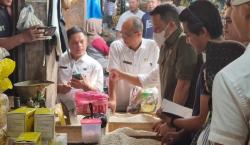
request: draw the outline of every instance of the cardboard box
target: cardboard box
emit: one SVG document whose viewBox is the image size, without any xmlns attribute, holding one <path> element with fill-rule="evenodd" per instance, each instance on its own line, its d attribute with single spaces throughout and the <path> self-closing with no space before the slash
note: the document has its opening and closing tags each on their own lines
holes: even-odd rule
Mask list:
<svg viewBox="0 0 250 145">
<path fill-rule="evenodd" d="M 34 131 L 37 132 L 41 132 L 42 134 L 42 140 L 45 140 L 54 139 L 55 135 L 55 116 L 54 109 L 46 108 L 37 108 L 34 115 Z"/>
<path fill-rule="evenodd" d="M 20 136 L 19 135 L 15 142 L 15 145 L 42 145 L 41 138 L 41 133 L 39 132 L 23 132 L 25 133 L 21 133 Z"/>
<path fill-rule="evenodd" d="M 8 113 L 7 116 L 7 135 L 10 137 L 15 138 L 19 136 L 20 134 L 24 132 L 28 132 L 33 131 L 34 113 L 36 109 L 34 108 L 30 108 L 22 107 Z"/>
</svg>

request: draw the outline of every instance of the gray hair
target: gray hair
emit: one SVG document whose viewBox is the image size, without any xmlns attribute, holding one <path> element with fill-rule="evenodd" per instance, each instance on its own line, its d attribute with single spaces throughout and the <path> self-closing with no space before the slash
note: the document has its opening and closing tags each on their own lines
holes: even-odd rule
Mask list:
<svg viewBox="0 0 250 145">
<path fill-rule="evenodd" d="M 135 32 L 143 32 L 143 23 L 142 22 L 138 17 L 134 16 L 129 18 L 128 17 L 127 21 L 131 21 L 132 23 L 131 31 L 132 30 Z"/>
</svg>

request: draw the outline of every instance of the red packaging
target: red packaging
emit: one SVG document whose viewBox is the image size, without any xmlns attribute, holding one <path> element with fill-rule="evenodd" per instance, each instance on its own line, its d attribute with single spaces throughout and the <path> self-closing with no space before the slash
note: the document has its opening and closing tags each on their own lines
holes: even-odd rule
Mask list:
<svg viewBox="0 0 250 145">
<path fill-rule="evenodd" d="M 108 108 L 108 95 L 100 92 L 92 91 L 82 92 L 84 91 L 78 91 L 75 93 L 76 111 L 78 115 L 81 115 L 86 114 L 90 114 L 89 103 L 92 103 L 93 107 L 93 113 L 106 113 L 106 112 Z"/>
</svg>

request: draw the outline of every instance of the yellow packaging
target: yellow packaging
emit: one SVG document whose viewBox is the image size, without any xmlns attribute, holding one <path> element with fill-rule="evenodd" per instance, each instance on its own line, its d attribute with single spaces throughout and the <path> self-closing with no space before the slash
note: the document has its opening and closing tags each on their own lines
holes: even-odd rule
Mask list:
<svg viewBox="0 0 250 145">
<path fill-rule="evenodd" d="M 41 133 L 39 132 L 23 132 L 25 133 L 21 133 L 20 136 L 19 135 L 15 142 L 15 145 L 42 145 L 41 138 Z"/>
<path fill-rule="evenodd" d="M 23 107 L 7 113 L 7 135 L 10 137 L 16 138 L 17 137 L 22 133 L 24 132 L 28 132 L 33 131 L 34 113 L 36 109 L 34 108 L 29 108 Z"/>
<path fill-rule="evenodd" d="M 55 131 L 55 116 L 54 109 L 46 108 L 37 108 L 35 112 L 34 119 L 34 131 L 43 133 L 42 134 L 42 140 L 45 140 L 54 139 Z"/>
</svg>

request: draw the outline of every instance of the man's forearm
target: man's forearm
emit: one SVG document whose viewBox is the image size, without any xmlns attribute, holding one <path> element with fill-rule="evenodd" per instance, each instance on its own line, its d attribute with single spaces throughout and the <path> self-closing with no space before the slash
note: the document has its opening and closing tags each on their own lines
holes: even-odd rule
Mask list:
<svg viewBox="0 0 250 145">
<path fill-rule="evenodd" d="M 139 77 L 131 74 L 126 74 L 128 73 L 121 72 L 120 75 L 121 79 L 125 80 L 130 83 L 134 85 L 142 87 L 142 85 L 140 81 Z"/>
<path fill-rule="evenodd" d="M 111 80 L 109 80 L 109 92 L 108 90 L 109 94 L 109 100 L 111 101 L 115 101 L 116 99 L 116 90 L 115 92 L 116 88 L 116 82 Z"/>
<path fill-rule="evenodd" d="M 178 80 L 176 86 L 173 98 L 173 102 L 175 102 L 176 103 L 184 106 L 188 98 L 189 93 L 190 83 L 191 83 L 190 80 Z"/>
<path fill-rule="evenodd" d="M 22 34 L 20 34 L 10 37 L 0 38 L 0 46 L 7 49 L 8 50 L 10 50 L 17 46 L 22 44 L 23 42 L 24 44 L 24 39 L 22 38 Z"/>
<path fill-rule="evenodd" d="M 179 128 L 185 129 L 185 130 L 193 132 L 197 131 L 201 128 L 204 123 L 204 121 L 198 116 L 194 116 L 190 118 L 184 118 L 186 119 L 181 118 L 177 119 L 174 120 L 174 125 L 178 127 Z"/>
</svg>

